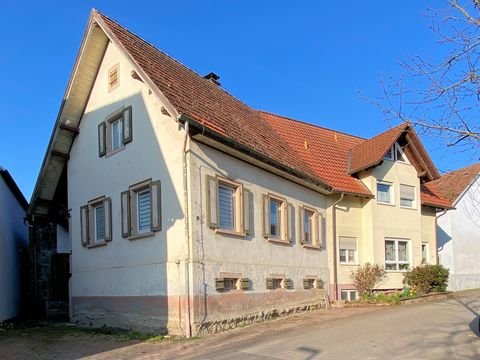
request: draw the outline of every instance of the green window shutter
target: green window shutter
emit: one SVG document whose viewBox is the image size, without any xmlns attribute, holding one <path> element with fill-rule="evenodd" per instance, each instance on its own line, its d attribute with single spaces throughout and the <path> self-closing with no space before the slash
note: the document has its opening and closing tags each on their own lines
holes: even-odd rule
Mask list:
<svg viewBox="0 0 480 360">
<path fill-rule="evenodd" d="M 267 194 L 263 194 L 263 209 L 262 213 L 263 225 L 263 231 L 264 237 L 268 237 L 271 235 L 270 230 L 270 199 L 268 195 Z"/>
<path fill-rule="evenodd" d="M 104 206 L 105 222 L 104 220 L 105 228 L 104 237 L 105 241 L 111 241 L 112 239 L 112 219 L 111 212 L 112 214 L 111 205 L 111 199 L 112 198 L 108 197 L 103 200 Z"/>
<path fill-rule="evenodd" d="M 242 278 L 241 281 L 241 289 L 244 290 L 249 290 L 250 288 L 250 280 L 247 278 Z"/>
<path fill-rule="evenodd" d="M 216 278 L 215 281 L 215 285 L 216 291 L 221 291 L 225 289 L 225 282 L 223 278 Z"/>
<path fill-rule="evenodd" d="M 206 196 L 207 218 L 207 225 L 211 228 L 217 228 L 219 223 L 218 216 L 219 218 L 218 211 L 218 183 L 216 177 L 207 175 L 206 178 L 206 192 L 207 198 Z"/>
<path fill-rule="evenodd" d="M 132 108 L 133 107 L 129 106 L 124 109 L 123 114 L 123 126 L 122 130 L 123 144 L 126 144 L 132 141 L 133 137 L 132 136 Z"/>
<path fill-rule="evenodd" d="M 80 214 L 81 234 L 81 242 L 82 246 L 87 246 L 89 243 L 89 211 L 88 204 L 84 206 L 80 207 Z"/>
<path fill-rule="evenodd" d="M 106 152 L 106 125 L 105 121 L 98 125 L 98 145 L 99 157 L 105 156 Z"/>
<path fill-rule="evenodd" d="M 267 278 L 266 281 L 266 289 L 273 289 L 273 279 L 271 278 Z"/>
<path fill-rule="evenodd" d="M 131 234 L 131 219 L 130 196 L 130 191 L 125 191 L 121 193 L 121 205 L 122 227 L 122 237 L 126 238 L 130 236 Z"/>
<path fill-rule="evenodd" d="M 152 181 L 150 194 L 151 196 L 151 225 L 152 231 L 161 231 L 162 227 L 161 194 L 161 184 L 160 180 Z"/>
<path fill-rule="evenodd" d="M 251 213 L 251 208 L 252 200 L 251 202 L 252 194 L 250 190 L 244 188 L 243 191 L 243 215 L 244 217 L 243 222 L 244 230 L 247 235 L 251 235 L 252 234 Z"/>
</svg>

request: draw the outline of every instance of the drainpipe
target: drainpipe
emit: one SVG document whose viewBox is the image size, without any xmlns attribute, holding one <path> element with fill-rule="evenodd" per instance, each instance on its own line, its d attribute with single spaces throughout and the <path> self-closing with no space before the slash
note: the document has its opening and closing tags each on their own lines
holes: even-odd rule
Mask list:
<svg viewBox="0 0 480 360">
<path fill-rule="evenodd" d="M 435 219 L 435 249 L 436 259 L 436 263 L 439 264 L 438 245 L 437 229 L 438 225 L 438 218 L 439 218 L 447 213 L 448 209 L 444 209 Z"/>
<path fill-rule="evenodd" d="M 185 120 L 185 135 L 183 147 L 183 177 L 184 203 L 185 215 L 184 219 L 185 223 L 185 236 L 187 248 L 187 255 L 185 261 L 185 294 L 187 295 L 186 302 L 187 300 L 186 311 L 186 337 L 192 337 L 191 316 L 190 286 L 190 273 L 191 261 L 190 244 L 189 221 L 188 180 L 187 163 L 187 146 L 189 135 L 189 122 Z"/>
<path fill-rule="evenodd" d="M 332 208 L 332 226 L 333 248 L 333 268 L 334 296 L 334 300 L 338 300 L 338 272 L 337 265 L 338 267 L 337 260 L 337 243 L 336 239 L 337 235 L 336 227 L 337 229 L 336 218 L 336 206 L 343 200 L 345 193 L 342 192 L 340 197 L 337 201 L 333 203 Z"/>
</svg>

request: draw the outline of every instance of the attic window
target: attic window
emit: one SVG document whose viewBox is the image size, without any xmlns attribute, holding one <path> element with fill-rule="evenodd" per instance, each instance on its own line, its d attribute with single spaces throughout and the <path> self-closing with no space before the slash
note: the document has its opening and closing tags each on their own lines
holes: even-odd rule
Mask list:
<svg viewBox="0 0 480 360">
<path fill-rule="evenodd" d="M 117 64 L 108 70 L 108 90 L 109 92 L 113 90 L 119 86 L 119 64 Z"/>
<path fill-rule="evenodd" d="M 388 160 L 404 162 L 408 162 L 401 147 L 398 143 L 395 143 L 387 152 L 384 157 L 384 159 Z"/>
</svg>

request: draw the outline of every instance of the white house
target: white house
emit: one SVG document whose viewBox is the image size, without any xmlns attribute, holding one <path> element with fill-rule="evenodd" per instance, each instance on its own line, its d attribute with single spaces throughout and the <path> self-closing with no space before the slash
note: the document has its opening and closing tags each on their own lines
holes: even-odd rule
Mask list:
<svg viewBox="0 0 480 360">
<path fill-rule="evenodd" d="M 200 332 L 211 332 L 269 317 L 322 305 L 326 292 L 334 299 L 356 297 L 349 273 L 360 264 L 369 261 L 388 266 L 389 276 L 380 289 L 401 289 L 403 271 L 422 263 L 422 249 L 431 249 L 426 261 L 436 262 L 435 216 L 437 209 L 449 208 L 449 202 L 427 185 L 440 176 L 410 124 L 403 124 L 370 139 L 365 139 L 253 109 L 223 90 L 216 74 L 199 75 L 110 19 L 93 10 L 35 188 L 28 215 L 40 243 L 47 243 L 53 237 L 69 233 L 71 279 L 68 284 L 70 320 L 97 327 L 103 325 L 154 329 L 189 335 Z M 48 302 L 51 296 L 46 286 L 41 298 Z M 62 233 L 52 224 L 62 224 Z"/>
<path fill-rule="evenodd" d="M 24 279 L 26 279 L 28 248 L 28 234 L 27 227 L 24 223 L 24 219 L 28 204 L 12 177 L 6 169 L 0 167 L 0 322 L 20 315 L 22 308 L 22 304 L 25 299 L 22 299 L 25 289 Z"/>
<path fill-rule="evenodd" d="M 444 175 L 439 179 L 434 181 L 436 186 L 454 205 L 455 209 L 439 214 L 437 219 L 438 247 L 439 262 L 450 270 L 448 290 L 463 290 L 473 288 L 480 288 L 480 269 L 479 265 L 480 253 L 480 162 L 470 166 L 453 171 Z"/>
</svg>

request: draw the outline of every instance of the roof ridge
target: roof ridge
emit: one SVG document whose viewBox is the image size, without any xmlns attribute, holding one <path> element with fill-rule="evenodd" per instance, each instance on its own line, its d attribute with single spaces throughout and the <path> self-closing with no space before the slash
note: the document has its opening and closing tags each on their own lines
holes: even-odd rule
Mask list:
<svg viewBox="0 0 480 360">
<path fill-rule="evenodd" d="M 152 43 L 123 25 L 116 20 L 95 9 L 93 9 L 97 14 L 111 21 L 140 40 L 142 41 L 167 57 L 180 65 L 190 72 L 197 76 L 204 81 L 209 84 L 217 88 L 240 103 L 250 108 L 251 110 L 256 111 L 255 109 L 238 98 L 232 94 L 220 85 L 213 84 L 212 82 L 206 79 L 202 75 L 172 56 L 167 53 Z"/>
<path fill-rule="evenodd" d="M 350 134 L 343 131 L 336 130 L 308 122 L 296 119 L 291 118 L 286 116 L 277 114 L 270 112 L 262 110 L 256 110 L 257 112 L 269 115 L 280 117 L 284 119 L 311 126 L 317 128 L 330 131 L 335 132 L 342 134 L 359 139 L 360 140 L 368 140 L 368 139 L 355 135 Z"/>
</svg>

